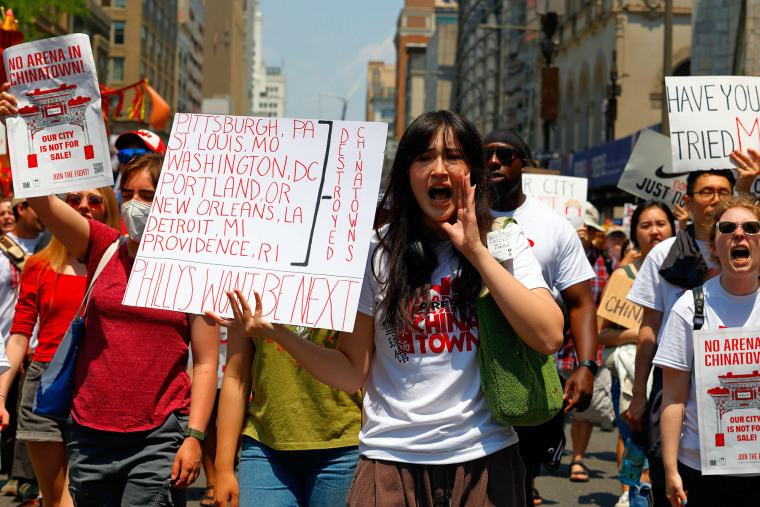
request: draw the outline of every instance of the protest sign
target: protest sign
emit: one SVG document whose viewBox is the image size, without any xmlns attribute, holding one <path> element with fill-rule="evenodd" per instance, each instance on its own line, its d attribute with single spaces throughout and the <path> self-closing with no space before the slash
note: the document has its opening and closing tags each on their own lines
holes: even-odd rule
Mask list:
<svg viewBox="0 0 760 507">
<path fill-rule="evenodd" d="M 179 114 L 175 116 L 164 165 L 147 224 L 123 301 L 128 305 L 166 309 L 199 314 L 207 310 L 230 317 L 229 302 L 224 291 L 239 288 L 253 305 L 255 291 L 261 294 L 265 318 L 275 322 L 338 330 L 352 330 L 366 263 L 381 173 L 388 124 L 376 123 Z"/>
<path fill-rule="evenodd" d="M 631 223 L 633 214 L 638 206 L 631 203 L 624 203 L 624 209 L 622 221 L 622 226 L 626 229 L 628 237 L 631 237 Z"/>
<path fill-rule="evenodd" d="M 656 200 L 664 203 L 672 208 L 677 204 L 683 206 L 683 197 L 686 193 L 686 183 L 688 172 L 684 173 L 672 174 L 671 142 L 668 137 L 648 129 L 644 129 L 640 133 L 627 164 L 618 182 L 617 187 L 645 200 Z"/>
<path fill-rule="evenodd" d="M 7 153 L 7 147 L 6 128 L 4 125 L 0 124 L 0 155 L 6 155 Z"/>
<path fill-rule="evenodd" d="M 760 466 L 760 366 L 760 328 L 727 328 L 715 330 L 703 330 L 694 332 L 694 360 L 702 474 L 706 475 L 756 473 Z"/>
<path fill-rule="evenodd" d="M 7 119 L 9 146 L 13 176 L 14 194 L 18 197 L 30 197 L 113 185 L 109 148 L 101 108 L 100 92 L 88 35 L 72 34 L 13 46 L 3 51 L 3 58 L 11 86 L 10 91 L 18 100 L 18 114 Z"/>
<path fill-rule="evenodd" d="M 558 213 L 569 220 L 573 226 L 577 228 L 583 225 L 584 219 L 584 207 L 587 197 L 588 179 L 582 178 L 530 173 L 523 173 L 522 178 L 522 185 L 524 193 L 550 206 Z"/>
<path fill-rule="evenodd" d="M 629 329 L 640 326 L 643 316 L 643 312 L 641 307 L 627 300 L 626 298 L 634 281 L 623 270 L 616 270 L 609 278 L 605 286 L 597 313 L 597 315 L 623 327 Z"/>
<path fill-rule="evenodd" d="M 678 77 L 666 76 L 665 80 L 672 146 L 672 171 L 677 173 L 700 170 L 730 168 L 734 166 L 728 157 L 735 148 L 746 152 L 748 147 L 760 151 L 760 78 L 745 76 L 700 76 Z"/>
</svg>

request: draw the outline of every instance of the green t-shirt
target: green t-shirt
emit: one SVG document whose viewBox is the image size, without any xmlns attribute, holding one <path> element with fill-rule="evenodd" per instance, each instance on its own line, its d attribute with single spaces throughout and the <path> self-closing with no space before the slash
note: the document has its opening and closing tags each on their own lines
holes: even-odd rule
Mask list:
<svg viewBox="0 0 760 507">
<path fill-rule="evenodd" d="M 305 450 L 339 448 L 358 445 L 358 434 L 361 427 L 361 392 L 350 395 L 321 383 L 297 363 L 293 357 L 275 342 L 257 339 L 251 373 L 253 397 L 248 407 L 243 433 L 269 447 L 278 450 Z M 304 338 L 325 347 L 333 348 L 337 346 L 338 332 L 318 329 L 288 327 Z"/>
</svg>

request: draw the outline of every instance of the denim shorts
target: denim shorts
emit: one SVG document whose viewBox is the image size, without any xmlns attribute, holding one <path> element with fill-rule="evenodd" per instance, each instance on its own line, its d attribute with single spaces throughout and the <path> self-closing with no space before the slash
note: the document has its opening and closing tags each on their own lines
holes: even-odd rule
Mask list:
<svg viewBox="0 0 760 507">
<path fill-rule="evenodd" d="M 256 505 L 285 507 L 310 506 L 316 507 L 345 505 L 347 496 L 359 458 L 357 446 L 328 449 L 283 451 L 272 449 L 249 437 L 244 435 L 239 470 L 240 507 L 244 507 Z"/>
<path fill-rule="evenodd" d="M 32 409 L 35 397 L 41 378 L 48 366 L 49 362 L 32 361 L 27 370 L 26 378 L 23 387 L 19 409 L 18 424 L 16 436 L 20 440 L 42 442 L 64 442 L 65 422 L 57 421 L 34 413 Z"/>
<path fill-rule="evenodd" d="M 97 430 L 80 425 L 70 415 L 66 427 L 67 453 L 69 464 L 69 490 L 76 507 L 95 506 L 101 507 L 136 506 L 186 506 L 186 490 L 172 488 L 171 473 L 176 454 L 184 440 L 183 432 L 188 420 L 188 415 L 171 414 L 160 427 L 145 431 L 122 433 Z"/>
</svg>

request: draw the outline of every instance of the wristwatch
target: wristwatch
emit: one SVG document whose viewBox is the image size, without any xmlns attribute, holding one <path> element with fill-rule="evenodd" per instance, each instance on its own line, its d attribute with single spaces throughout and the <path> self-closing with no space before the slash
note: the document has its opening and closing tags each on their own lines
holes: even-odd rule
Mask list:
<svg viewBox="0 0 760 507">
<path fill-rule="evenodd" d="M 599 367 L 597 363 L 595 361 L 587 360 L 578 363 L 576 370 L 581 367 L 583 366 L 587 367 L 591 371 L 594 376 L 596 376 Z"/>
<path fill-rule="evenodd" d="M 187 439 L 187 437 L 191 437 L 195 438 L 199 440 L 201 444 L 205 441 L 206 433 L 189 427 L 184 431 L 184 435 Z"/>
</svg>

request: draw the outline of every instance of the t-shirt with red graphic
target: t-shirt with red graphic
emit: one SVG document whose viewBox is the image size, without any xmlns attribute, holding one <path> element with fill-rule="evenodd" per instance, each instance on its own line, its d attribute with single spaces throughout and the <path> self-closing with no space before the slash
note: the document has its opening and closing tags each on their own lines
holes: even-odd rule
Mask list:
<svg viewBox="0 0 760 507">
<path fill-rule="evenodd" d="M 463 314 L 455 310 L 456 294 L 452 289 L 459 275 L 459 261 L 453 252 L 454 247 L 450 241 L 437 243 L 434 248 L 438 258 L 438 265 L 432 274 L 429 301 L 418 301 L 413 304 L 414 333 L 404 329 L 388 329 L 383 324 L 384 312 L 379 306 L 385 296 L 372 271 L 372 263 L 381 280 L 388 275 L 387 255 L 372 256 L 378 243 L 375 237 L 371 244 L 358 310 L 374 318 L 374 338 L 375 350 L 366 384 L 363 405 L 365 421 L 359 436 L 361 454 L 368 458 L 422 464 L 444 464 L 465 462 L 483 457 L 515 443 L 518 439 L 512 427 L 501 424 L 492 418 L 481 390 L 477 348 L 479 343 L 477 313 L 472 303 Z M 529 289 L 546 287 L 540 268 L 523 234 L 519 231 L 513 259 L 504 263 L 507 270 Z"/>
<path fill-rule="evenodd" d="M 685 405 L 678 456 L 678 461 L 695 470 L 701 470 L 701 465 L 695 371 L 694 364 L 694 296 L 688 289 L 676 302 L 673 306 L 666 324 L 662 328 L 662 335 L 653 364 L 690 372 L 689 396 Z M 722 288 L 719 276 L 709 280 L 703 285 L 705 302 L 703 330 L 713 330 L 723 328 L 743 328 L 760 326 L 760 289 L 746 295 L 739 296 L 728 293 Z"/>
<path fill-rule="evenodd" d="M 86 288 L 86 277 L 70 274 L 57 274 L 47 261 L 27 262 L 26 268 L 22 273 L 18 298 L 13 319 L 13 324 L 10 334 L 22 334 L 30 338 L 39 319 L 38 343 L 34 350 L 33 360 L 43 362 L 51 361 L 63 337 L 66 333 L 82 301 Z"/>
<path fill-rule="evenodd" d="M 188 359 L 190 332 L 187 314 L 178 312 L 121 305 L 128 279 L 135 259 L 129 256 L 125 242 L 106 265 L 94 284 L 86 316 L 86 335 L 80 344 L 75 371 L 72 415 L 80 425 L 103 431 L 128 432 L 148 430 L 162 425 L 173 411 L 189 414 L 190 396 L 190 382 L 185 370 Z M 120 236 L 117 231 L 96 221 L 89 220 L 90 236 L 85 262 L 88 267 L 88 285 L 106 249 Z"/>
</svg>

